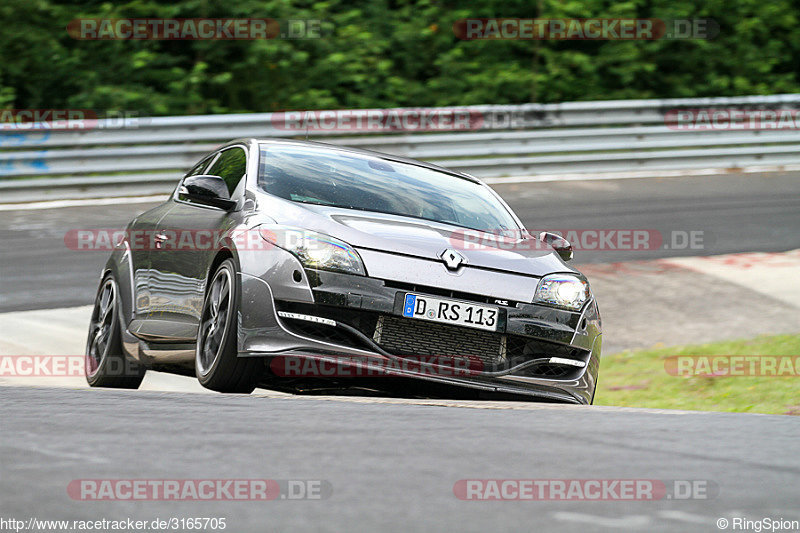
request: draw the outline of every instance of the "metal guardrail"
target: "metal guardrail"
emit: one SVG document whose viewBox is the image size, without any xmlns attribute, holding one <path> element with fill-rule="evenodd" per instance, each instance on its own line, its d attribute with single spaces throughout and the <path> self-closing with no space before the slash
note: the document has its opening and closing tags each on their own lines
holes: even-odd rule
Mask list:
<svg viewBox="0 0 800 533">
<path fill-rule="evenodd" d="M 310 139 L 407 156 L 432 162 L 482 177 L 567 173 L 608 172 L 648 169 L 737 168 L 752 166 L 779 166 L 800 163 L 800 128 L 696 130 L 678 129 L 668 122 L 677 109 L 798 109 L 800 94 L 722 98 L 610 101 L 420 109 L 432 113 L 468 113 L 473 131 L 439 133 L 384 130 L 371 132 L 309 130 Z M 305 137 L 305 131 L 289 130 L 281 123 L 283 113 L 136 118 L 96 121 L 91 129 L 61 131 L 0 129 L 0 189 L 41 188 L 109 185 L 172 183 L 203 154 L 229 139 L 240 137 Z M 410 110 L 381 110 L 377 113 L 402 113 Z M 349 111 L 345 113 L 366 113 L 370 111 Z"/>
</svg>

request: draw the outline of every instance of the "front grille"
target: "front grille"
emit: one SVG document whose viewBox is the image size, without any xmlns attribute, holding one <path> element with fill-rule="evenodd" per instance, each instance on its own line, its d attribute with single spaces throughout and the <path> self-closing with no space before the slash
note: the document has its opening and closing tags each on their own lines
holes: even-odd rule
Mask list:
<svg viewBox="0 0 800 533">
<path fill-rule="evenodd" d="M 484 364 L 495 365 L 505 358 L 506 346 L 506 337 L 496 333 L 430 322 L 390 316 L 380 316 L 373 338 L 383 349 L 396 355 L 419 356 L 433 356 L 451 358 L 477 358 Z"/>
<path fill-rule="evenodd" d="M 397 356 L 411 358 L 416 356 L 441 357 L 440 365 L 455 364 L 447 359 L 467 359 L 467 367 L 474 370 L 490 371 L 501 371 L 535 359 L 547 359 L 555 357 L 577 360 L 589 364 L 590 351 L 527 337 L 493 332 L 353 309 L 277 301 L 278 310 L 323 317 L 349 325 L 380 346 L 385 351 Z M 299 320 L 283 318 L 284 325 L 297 334 L 342 346 L 369 350 L 373 349 L 369 344 L 343 328 Z M 573 379 L 583 372 L 584 368 L 542 361 L 516 373 L 529 377 L 548 379 Z"/>
</svg>

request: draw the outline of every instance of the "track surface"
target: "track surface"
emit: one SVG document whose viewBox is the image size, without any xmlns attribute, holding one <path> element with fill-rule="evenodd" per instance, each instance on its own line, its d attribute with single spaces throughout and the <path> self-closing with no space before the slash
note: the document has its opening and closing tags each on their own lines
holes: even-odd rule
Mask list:
<svg viewBox="0 0 800 533">
<path fill-rule="evenodd" d="M 178 516 L 227 517 L 230 531 L 553 531 L 714 531 L 719 517 L 800 519 L 798 507 L 800 464 L 796 451 L 798 421 L 792 417 L 588 408 L 513 403 L 417 405 L 412 401 L 380 402 L 356 399 L 239 397 L 174 393 L 57 390 L 10 387 L 0 389 L 2 480 L 2 512 L 7 516 L 57 519 L 148 518 Z M 224 502 L 74 502 L 65 491 L 73 479 L 127 479 L 217 479 L 246 478 L 327 480 L 333 487 L 332 498 L 322 501 Z M 537 479 L 607 479 L 708 480 L 719 485 L 719 495 L 710 500 L 615 502 L 498 502 L 460 501 L 452 489 L 457 480 L 490 478 Z"/>
<path fill-rule="evenodd" d="M 496 189 L 511 205 L 529 229 L 583 230 L 592 229 L 651 229 L 667 234 L 673 231 L 704 231 L 706 245 L 701 249 L 664 249 L 632 251 L 576 251 L 576 265 L 695 255 L 712 255 L 754 251 L 777 252 L 800 248 L 800 173 L 783 173 L 647 179 L 637 179 L 496 185 Z M 119 205 L 28 211 L 0 211 L 0 311 L 66 307 L 90 304 L 94 294 L 99 271 L 107 257 L 106 253 L 68 251 L 64 244 L 64 234 L 71 229 L 123 228 L 132 217 L 152 206 L 147 204 L 125 204 L 123 200 Z"/>
</svg>

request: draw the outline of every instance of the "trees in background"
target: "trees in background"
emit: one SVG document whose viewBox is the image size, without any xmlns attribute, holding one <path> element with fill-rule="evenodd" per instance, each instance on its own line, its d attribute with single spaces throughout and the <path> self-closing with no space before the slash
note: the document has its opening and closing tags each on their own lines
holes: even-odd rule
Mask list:
<svg viewBox="0 0 800 533">
<path fill-rule="evenodd" d="M 793 0 L 632 0 L 620 2 L 601 0 L 325 0 L 317 1 L 277 0 L 132 0 L 116 4 L 95 0 L 4 0 L 0 8 L 0 108 L 80 108 L 135 111 L 143 115 L 169 115 L 272 111 L 290 109 L 318 109 L 518 103 L 608 99 L 711 96 L 800 92 L 800 2 Z M 604 41 L 465 41 L 454 36 L 453 22 L 468 17 L 538 17 L 554 18 L 625 17 L 658 18 L 714 18 L 720 25 L 720 34 L 712 40 Z M 67 23 L 77 18 L 176 18 L 219 17 L 323 20 L 323 39 L 277 39 L 253 41 L 85 41 L 72 39 L 66 30 Z"/>
</svg>

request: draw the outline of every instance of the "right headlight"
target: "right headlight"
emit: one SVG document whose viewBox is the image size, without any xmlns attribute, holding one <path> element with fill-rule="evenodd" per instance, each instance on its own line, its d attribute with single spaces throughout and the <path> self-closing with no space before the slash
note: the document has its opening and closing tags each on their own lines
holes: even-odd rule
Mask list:
<svg viewBox="0 0 800 533">
<path fill-rule="evenodd" d="M 576 311 L 581 309 L 586 301 L 591 297 L 590 289 L 588 283 L 574 275 L 566 274 L 554 274 L 543 277 L 539 283 L 532 303 L 542 303 L 553 306 Z"/>
</svg>

